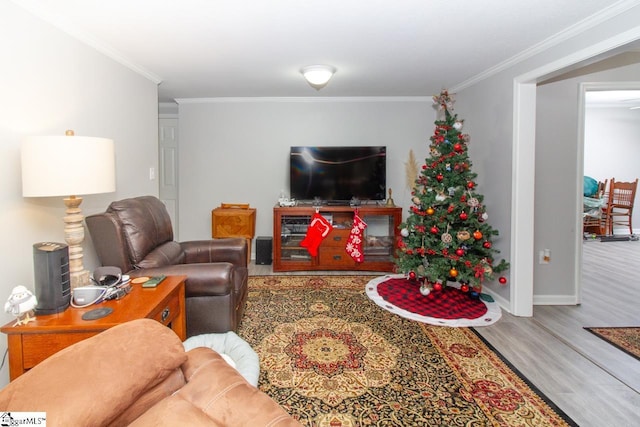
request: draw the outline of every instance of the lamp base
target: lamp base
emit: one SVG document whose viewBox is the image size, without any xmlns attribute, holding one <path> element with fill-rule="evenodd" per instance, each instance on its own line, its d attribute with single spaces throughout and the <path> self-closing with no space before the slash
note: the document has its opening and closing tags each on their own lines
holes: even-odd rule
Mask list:
<svg viewBox="0 0 640 427">
<path fill-rule="evenodd" d="M 86 286 L 90 285 L 90 274 L 88 270 L 84 270 L 76 272 L 70 272 L 70 284 L 72 290 L 78 287 Z"/>
</svg>

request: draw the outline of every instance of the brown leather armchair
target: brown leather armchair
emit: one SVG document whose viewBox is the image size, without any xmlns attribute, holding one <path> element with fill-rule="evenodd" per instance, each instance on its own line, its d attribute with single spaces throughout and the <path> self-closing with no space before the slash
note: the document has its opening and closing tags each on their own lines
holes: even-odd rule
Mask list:
<svg viewBox="0 0 640 427">
<path fill-rule="evenodd" d="M 248 246 L 244 238 L 231 238 L 178 242 L 174 241 L 171 219 L 164 204 L 154 196 L 142 196 L 112 202 L 105 212 L 88 216 L 86 222 L 99 259 L 103 266 L 115 266 L 132 277 L 166 275 L 187 275 L 185 284 L 187 336 L 236 330 L 241 320 L 246 304 L 248 284 L 247 256 Z"/>
</svg>

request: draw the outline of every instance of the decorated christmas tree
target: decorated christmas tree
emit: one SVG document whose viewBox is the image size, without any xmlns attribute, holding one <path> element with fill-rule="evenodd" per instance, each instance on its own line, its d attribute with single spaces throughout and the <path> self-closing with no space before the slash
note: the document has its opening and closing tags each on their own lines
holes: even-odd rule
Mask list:
<svg viewBox="0 0 640 427">
<path fill-rule="evenodd" d="M 430 153 L 421 169 L 415 166 L 415 184 L 412 191 L 412 204 L 407 220 L 401 224 L 401 237 L 396 263 L 398 270 L 421 285 L 421 292 L 426 294 L 432 291 L 438 291 L 452 282 L 459 284 L 462 291 L 475 298 L 480 297 L 483 283 L 508 268 L 508 263 L 504 260 L 495 263 L 494 255 L 500 252 L 493 247 L 492 239 L 499 234 L 488 224 L 488 214 L 483 203 L 483 196 L 477 192 L 476 174 L 472 172 L 468 152 L 469 136 L 462 133 L 463 123 L 452 111 L 453 100 L 446 90 L 433 98 L 440 112 L 435 123 L 435 130 L 430 139 Z M 506 284 L 506 278 L 499 277 L 500 284 Z"/>
</svg>

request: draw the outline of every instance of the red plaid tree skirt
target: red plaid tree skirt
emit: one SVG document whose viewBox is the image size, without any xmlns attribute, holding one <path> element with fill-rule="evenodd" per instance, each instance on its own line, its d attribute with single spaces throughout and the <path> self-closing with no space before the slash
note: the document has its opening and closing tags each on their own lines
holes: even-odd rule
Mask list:
<svg viewBox="0 0 640 427">
<path fill-rule="evenodd" d="M 440 291 L 433 291 L 426 297 L 419 292 L 420 283 L 407 280 L 403 275 L 381 276 L 369 282 L 366 287 L 366 292 L 370 299 L 383 308 L 402 317 L 431 324 L 450 326 L 482 326 L 494 323 L 501 317 L 500 307 L 494 302 L 490 303 L 477 299 L 473 299 L 467 294 L 454 287 L 448 286 Z"/>
</svg>

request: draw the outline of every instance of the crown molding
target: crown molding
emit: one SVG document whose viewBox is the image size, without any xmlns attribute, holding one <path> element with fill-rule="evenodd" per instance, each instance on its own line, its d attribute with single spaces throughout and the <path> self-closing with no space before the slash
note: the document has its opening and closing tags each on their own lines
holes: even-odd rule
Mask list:
<svg viewBox="0 0 640 427">
<path fill-rule="evenodd" d="M 220 103 L 257 103 L 261 102 L 268 103 L 307 103 L 336 102 L 397 102 L 428 102 L 432 104 L 433 100 L 431 96 L 356 96 L 352 97 L 220 97 L 198 98 L 176 98 L 175 101 L 179 104 L 197 104 Z"/>
<path fill-rule="evenodd" d="M 15 4 L 81 42 L 93 48 L 113 60 L 146 78 L 156 84 L 162 83 L 162 78 L 141 66 L 131 61 L 120 52 L 98 39 L 90 35 L 61 15 L 55 13 L 50 10 L 46 10 L 42 7 L 28 0 L 10 0 Z"/>
<path fill-rule="evenodd" d="M 500 63 L 471 78 L 460 83 L 450 88 L 449 91 L 453 93 L 469 87 L 498 73 L 530 58 L 582 33 L 587 30 L 607 21 L 625 12 L 630 9 L 639 5 L 639 0 L 621 0 L 565 29 Z"/>
</svg>

